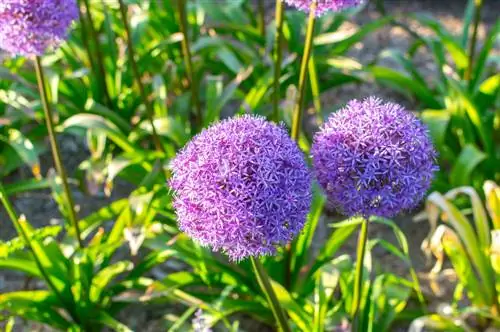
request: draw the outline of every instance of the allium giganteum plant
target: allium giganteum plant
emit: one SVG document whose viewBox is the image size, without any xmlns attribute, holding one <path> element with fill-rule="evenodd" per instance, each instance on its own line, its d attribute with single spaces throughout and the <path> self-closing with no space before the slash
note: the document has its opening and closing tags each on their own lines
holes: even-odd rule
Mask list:
<svg viewBox="0 0 500 332">
<path fill-rule="evenodd" d="M 287 4 L 305 12 L 309 12 L 312 4 L 316 2 L 316 10 L 315 15 L 320 16 L 328 12 L 333 11 L 337 12 L 346 9 L 360 5 L 364 0 L 321 0 L 315 1 L 311 0 L 284 0 Z"/>
<path fill-rule="evenodd" d="M 284 245 L 293 239 L 303 228 L 311 201 L 311 178 L 302 153 L 295 142 L 288 135 L 286 129 L 259 117 L 243 116 L 244 117 L 227 120 L 213 126 L 195 137 L 177 156 L 172 163 L 173 176 L 169 184 L 175 192 L 174 206 L 177 212 L 180 229 L 204 245 L 210 246 L 215 250 L 221 250 L 237 261 L 247 257 L 274 254 L 278 245 Z"/>
<path fill-rule="evenodd" d="M 3 0 L 0 4 L 0 48 L 12 54 L 23 55 L 43 55 L 46 50 L 56 48 L 67 38 L 70 24 L 78 18 L 78 9 L 75 0 Z"/>
<path fill-rule="evenodd" d="M 117 320 L 128 315 L 119 312 L 130 303 L 138 303 L 132 310 L 165 301 L 190 306 L 183 314 L 161 314 L 174 317 L 171 330 L 213 331 L 222 326 L 232 331 L 238 330 L 234 314 L 243 313 L 279 331 L 331 331 L 341 327 L 356 332 L 374 331 L 377 318 L 392 323 L 414 290 L 421 304 L 425 304 L 417 276 L 411 264 L 407 240 L 391 218 L 414 211 L 425 198 L 438 169 L 438 156 L 427 127 L 420 120 L 418 114 L 378 97 L 358 96 L 314 125 L 302 130 L 306 105 L 314 103 L 314 112 L 322 108 L 319 93 L 336 85 L 319 87 L 327 75 L 358 84 L 366 77 L 336 67 L 342 49 L 360 41 L 366 33 L 329 43 L 335 32 L 323 27 L 339 25 L 368 0 L 276 0 L 276 20 L 266 27 L 265 7 L 259 1 L 261 18 L 255 20 L 250 6 L 236 5 L 220 10 L 185 0 L 133 2 L 133 10 L 122 0 L 112 5 L 107 2 L 66 0 L 0 0 L 0 48 L 18 61 L 14 71 L 29 73 L 14 83 L 28 86 L 8 95 L 0 71 L 0 101 L 15 99 L 17 93 L 29 88 L 36 121 L 44 120 L 39 132 L 47 133 L 57 175 L 20 186 L 0 185 L 0 200 L 20 237 L 7 244 L 0 240 L 0 269 L 10 268 L 46 282 L 19 292 L 0 293 L 0 325 L 6 312 L 69 331 L 134 330 Z M 127 196 L 80 220 L 84 212 L 75 205 L 72 193 L 88 179 L 67 176 L 61 153 L 57 133 L 71 128 L 84 135 L 93 159 L 79 168 L 96 169 L 106 184 L 121 176 L 133 189 Z M 51 188 L 61 211 L 61 226 L 38 232 L 17 212 L 9 197 L 27 187 Z M 413 280 L 372 270 L 371 250 L 378 244 L 403 260 Z M 370 222 L 392 226 L 400 247 L 381 239 L 367 239 Z M 320 224 L 330 216 L 322 210 L 326 207 L 349 219 L 331 224 L 333 232 Z M 336 253 L 359 227 L 356 252 Z M 491 281 L 494 277 L 485 260 L 476 268 Z M 233 16 L 242 21 L 248 14 L 249 28 L 241 29 L 237 23 L 226 24 Z M 284 16 L 284 8 L 307 13 Z M 73 27 L 80 30 L 64 46 Z M 229 106 L 241 98 L 240 112 Z M 0 122 L 0 142 L 4 142 L 4 122 Z M 45 78 L 44 69 L 51 66 L 51 81 Z M 284 90 L 294 101 L 283 103 Z M 330 54 L 327 46 L 343 43 Z M 325 14 L 346 11 L 333 19 Z M 18 147 L 31 145 L 21 140 L 16 141 Z M 20 157 L 37 159 L 34 152 Z M 479 235 L 489 244 L 487 231 Z M 440 200 L 448 213 L 454 209 Z M 497 308 L 495 289 L 490 296 Z"/>
<path fill-rule="evenodd" d="M 373 215 L 384 217 L 393 217 L 402 211 L 413 209 L 423 198 L 430 186 L 434 173 L 437 169 L 435 164 L 436 154 L 427 129 L 415 116 L 394 103 L 385 103 L 379 99 L 371 97 L 361 101 L 355 100 L 348 103 L 346 107 L 331 115 L 327 122 L 315 136 L 312 152 L 315 173 L 331 204 L 341 213 L 348 216 L 360 215 L 366 217 Z"/>
</svg>

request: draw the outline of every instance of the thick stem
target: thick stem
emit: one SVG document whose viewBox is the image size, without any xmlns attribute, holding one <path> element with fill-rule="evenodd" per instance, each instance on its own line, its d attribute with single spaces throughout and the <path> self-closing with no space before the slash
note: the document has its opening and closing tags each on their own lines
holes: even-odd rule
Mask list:
<svg viewBox="0 0 500 332">
<path fill-rule="evenodd" d="M 39 92 L 44 111 L 44 115 L 48 132 L 54 163 L 58 174 L 62 182 L 63 189 L 65 193 L 67 206 L 68 215 L 72 226 L 73 226 L 78 243 L 81 249 L 83 248 L 83 244 L 76 214 L 74 201 L 72 195 L 69 185 L 65 169 L 63 165 L 58 144 L 56 139 L 55 126 L 54 126 L 52 110 L 48 100 L 48 96 L 46 88 L 44 74 L 40 57 L 36 56 L 35 59 L 35 66 Z"/>
<path fill-rule="evenodd" d="M 474 68 L 474 62 L 476 49 L 477 39 L 479 24 L 481 20 L 481 12 L 483 5 L 483 0 L 475 0 L 475 9 L 473 25 L 473 31 L 469 47 L 469 63 L 465 75 L 465 79 L 470 82 L 472 77 L 472 72 Z"/>
<path fill-rule="evenodd" d="M 188 28 L 187 16 L 186 9 L 186 0 L 178 0 L 177 2 L 178 6 L 179 20 L 181 32 L 183 36 L 181 44 L 187 73 L 187 77 L 191 91 L 191 100 L 192 106 L 195 110 L 195 112 L 191 112 L 191 131 L 195 134 L 201 125 L 202 121 L 202 115 L 198 92 L 198 85 L 195 79 L 192 61 L 192 57 L 189 43 Z"/>
<path fill-rule="evenodd" d="M 165 153 L 165 151 L 158 134 L 156 128 L 154 124 L 154 111 L 151 104 L 148 99 L 138 68 L 135 56 L 135 51 L 134 46 L 132 40 L 132 36 L 128 22 L 127 12 L 127 8 L 122 0 L 118 0 L 119 3 L 122 21 L 126 32 L 127 45 L 129 60 L 131 64 L 132 71 L 142 99 L 144 104 L 146 108 L 148 120 L 150 123 L 152 129 L 152 133 L 153 141 L 158 152 Z"/>
<path fill-rule="evenodd" d="M 40 273 L 47 284 L 47 285 L 53 292 L 58 299 L 61 304 L 65 306 L 73 320 L 77 323 L 80 321 L 76 313 L 74 312 L 72 304 L 68 304 L 64 297 L 58 290 L 47 272 L 43 266 L 33 247 L 31 240 L 21 223 L 22 218 L 19 218 L 13 206 L 8 198 L 8 196 L 1 182 L 0 184 L 0 200 L 7 212 L 7 213 L 20 237 L 25 241 L 26 245 L 31 252 L 33 256 L 34 261 Z"/>
<path fill-rule="evenodd" d="M 293 113 L 293 117 L 291 137 L 298 142 L 300 134 L 300 128 L 302 120 L 302 112 L 303 114 L 302 106 L 305 96 L 305 89 L 307 82 L 307 77 L 308 67 L 310 56 L 312 51 L 312 47 L 316 17 L 317 1 L 313 1 L 311 4 L 307 28 L 304 52 L 303 55 L 301 65 L 299 78 L 298 93 Z"/>
<path fill-rule="evenodd" d="M 92 68 L 95 77 L 96 77 L 103 92 L 106 104 L 108 108 L 113 109 L 113 105 L 107 86 L 105 76 L 106 78 L 106 73 L 103 61 L 104 57 L 103 53 L 101 49 L 97 32 L 95 29 L 93 17 L 91 11 L 90 5 L 88 0 L 83 0 L 85 8 L 85 12 L 90 33 L 90 37 L 94 45 L 96 54 L 93 56 L 88 40 L 83 41 L 87 50 L 88 55 L 90 59 L 91 64 L 93 63 L 92 59 L 95 59 L 97 68 Z M 86 36 L 86 31 L 84 19 L 80 12 L 80 19 L 82 27 L 82 35 Z"/>
<path fill-rule="evenodd" d="M 276 10 L 275 14 L 276 26 L 276 32 L 274 50 L 275 50 L 274 75 L 274 84 L 273 107 L 273 120 L 277 122 L 279 119 L 279 111 L 280 89 L 281 66 L 282 58 L 282 46 L 281 48 L 283 31 L 284 13 L 284 8 L 282 0 L 276 0 Z"/>
<path fill-rule="evenodd" d="M 368 232 L 368 220 L 364 219 L 361 224 L 361 228 L 360 233 L 358 238 L 357 251 L 357 257 L 355 275 L 354 287 L 352 307 L 351 311 L 351 315 L 353 322 L 356 320 L 357 313 L 358 313 L 361 300 L 363 280 L 364 260 L 365 253 L 366 249 L 367 238 Z"/>
<path fill-rule="evenodd" d="M 264 293 L 266 297 L 277 322 L 279 329 L 283 332 L 291 332 L 286 316 L 273 289 L 268 276 L 265 269 L 261 263 L 258 258 L 251 257 L 252 266 L 259 285 Z"/>
</svg>

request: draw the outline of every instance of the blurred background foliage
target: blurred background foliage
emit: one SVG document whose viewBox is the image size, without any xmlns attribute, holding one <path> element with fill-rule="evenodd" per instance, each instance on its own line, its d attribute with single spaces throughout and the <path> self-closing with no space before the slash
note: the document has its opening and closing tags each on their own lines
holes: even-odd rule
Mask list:
<svg viewBox="0 0 500 332">
<path fill-rule="evenodd" d="M 78 251 L 72 229 L 67 226 L 61 188 L 50 168 L 42 108 L 38 95 L 34 71 L 27 59 L 0 56 L 0 173 L 5 189 L 1 197 L 51 194 L 62 213 L 33 226 L 14 205 L 11 209 L 25 238 L 2 236 L 0 244 L 0 272 L 8 277 L 26 276 L 24 288 L 0 292 L 0 318 L 7 330 L 22 322 L 11 317 L 35 321 L 64 331 L 100 330 L 105 326 L 118 331 L 139 330 L 148 322 L 131 321 L 127 315 L 140 308 L 160 321 L 158 329 L 188 330 L 196 311 L 201 309 L 206 324 L 225 330 L 273 329 L 273 317 L 264 295 L 252 277 L 250 262 L 229 265 L 227 259 L 199 246 L 178 231 L 166 182 L 168 161 L 200 129 L 193 126 L 192 113 L 200 108 L 203 127 L 222 118 L 245 112 L 272 116 L 273 83 L 274 3 L 239 0 L 186 1 L 187 34 L 191 49 L 192 83 L 183 53 L 178 0 L 125 1 L 137 67 L 148 101 L 143 100 L 134 74 L 118 0 L 89 0 L 90 9 L 74 27 L 69 42 L 44 59 L 51 102 L 57 113 L 57 128 L 71 175 L 71 186 L 79 194 L 79 223 L 87 248 Z M 440 170 L 421 218 L 429 218 L 433 232 L 424 245 L 439 261 L 430 274 L 438 280 L 447 256 L 458 280 L 447 309 L 433 309 L 421 286 L 409 250 L 416 251 L 396 222 L 375 218 L 371 221 L 392 235 L 393 242 L 376 236 L 368 243 L 360 326 L 361 331 L 384 331 L 406 326 L 418 332 L 426 326 L 445 331 L 481 330 L 498 324 L 500 193 L 496 185 L 500 180 L 500 57 L 499 48 L 500 22 L 497 18 L 478 34 L 481 6 L 472 0 L 463 3 L 462 31 L 458 34 L 427 13 L 397 14 L 379 0 L 342 13 L 326 15 L 317 20 L 305 102 L 308 109 L 300 144 L 307 155 L 315 128 L 343 103 L 327 96 L 332 91 L 356 90 L 358 99 L 365 86 L 375 86 L 405 103 L 427 124 L 439 154 Z M 264 262 L 294 329 L 305 331 L 333 331 L 350 329 L 346 319 L 352 300 L 354 254 L 343 247 L 354 235 L 358 220 L 324 224 L 338 218 L 324 209 L 325 199 L 317 189 L 306 229 L 292 246 L 292 281 L 285 278 L 286 251 Z M 282 67 L 279 82 L 280 119 L 290 126 L 306 25 L 306 14 L 288 9 L 285 14 Z M 384 47 L 368 60 L 360 55 L 360 44 L 387 28 L 398 29 L 408 36 L 405 48 Z M 375 252 L 382 250 L 396 258 L 405 271 L 398 273 L 379 269 Z M 151 125 L 147 118 L 148 102 L 154 111 L 154 123 L 165 153 L 154 150 Z M 91 196 L 102 202 L 94 212 L 84 209 Z M 360 24 L 353 23 L 364 10 L 374 14 Z M 0 227 L 8 229 L 3 213 Z M 420 64 L 423 53 L 428 67 Z M 84 159 L 75 149 L 85 150 Z"/>
</svg>

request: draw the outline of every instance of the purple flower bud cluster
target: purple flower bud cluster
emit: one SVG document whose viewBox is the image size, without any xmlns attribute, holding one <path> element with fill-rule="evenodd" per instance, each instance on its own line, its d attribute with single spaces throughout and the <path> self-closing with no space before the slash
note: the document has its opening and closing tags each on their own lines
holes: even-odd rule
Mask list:
<svg viewBox="0 0 500 332">
<path fill-rule="evenodd" d="M 369 98 L 362 101 L 353 100 L 343 109 L 331 115 L 328 121 L 314 139 L 312 150 L 313 163 L 316 177 L 329 198 L 329 202 L 341 213 L 348 216 L 359 215 L 365 216 L 376 215 L 384 217 L 391 217 L 402 211 L 414 208 L 423 197 L 431 184 L 433 173 L 438 169 L 435 164 L 436 154 L 426 128 L 415 116 L 396 104 L 383 102 L 376 98 Z"/>
<path fill-rule="evenodd" d="M 78 8 L 75 0 L 0 0 L 0 48 L 12 54 L 19 55 L 42 55 L 47 49 L 56 48 L 67 38 L 69 27 L 73 21 L 78 18 Z"/>
<path fill-rule="evenodd" d="M 212 332 L 212 330 L 208 325 L 206 318 L 204 316 L 203 311 L 200 309 L 196 311 L 194 319 L 192 320 L 192 324 L 193 332 Z"/>
<path fill-rule="evenodd" d="M 303 228 L 312 199 L 311 186 L 311 175 L 302 152 L 283 127 L 267 121 L 263 117 L 243 116 L 220 122 L 194 137 L 172 162 L 171 166 L 173 174 L 169 184 L 175 193 L 174 198 L 174 207 L 177 213 L 180 229 L 203 245 L 212 247 L 215 251 L 223 251 L 233 260 L 237 261 L 247 257 L 274 254 L 278 245 L 282 245 L 292 240 Z"/>
<path fill-rule="evenodd" d="M 337 12 L 348 8 L 357 6 L 361 4 L 364 0 L 317 0 L 316 16 L 320 16 L 324 14 L 329 11 Z M 311 5 L 314 0 L 284 0 L 287 4 L 305 12 L 309 12 Z"/>
</svg>

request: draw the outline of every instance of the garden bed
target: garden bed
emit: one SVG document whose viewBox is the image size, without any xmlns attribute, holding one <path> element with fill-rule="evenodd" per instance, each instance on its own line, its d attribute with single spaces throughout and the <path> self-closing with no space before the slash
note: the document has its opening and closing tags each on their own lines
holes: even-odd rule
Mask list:
<svg viewBox="0 0 500 332">
<path fill-rule="evenodd" d="M 414 222 L 414 214 L 407 214 L 394 219 L 408 239 L 412 263 L 419 275 L 426 295 L 430 302 L 429 311 L 434 312 L 441 302 L 451 299 L 455 276 L 450 275 L 448 280 L 443 280 L 440 295 L 430 288 L 426 275 L 431 266 L 419 248 L 430 230 L 427 221 Z M 413 111 L 420 110 L 420 102 L 375 83 L 368 83 L 344 85 L 321 94 L 321 103 L 324 114 L 337 109 L 352 99 L 373 95 L 400 103 Z M 438 18 L 449 30 L 458 34 L 462 29 L 462 17 L 466 1 L 427 1 L 385 1 L 387 11 L 403 17 L 409 13 L 420 12 L 431 13 Z M 404 52 L 410 44 L 411 36 L 401 28 L 387 26 L 370 35 L 351 50 L 347 55 L 365 65 L 374 61 L 382 50 L 390 48 L 399 49 Z M 15 207 L 24 214 L 31 223 L 38 228 L 61 220 L 57 205 L 53 200 L 49 190 L 19 195 L 14 201 Z M 182 311 L 174 306 L 156 305 L 141 306 L 135 305 L 121 315 L 122 321 L 134 330 L 149 331 L 164 330 L 164 318 L 171 312 L 179 315 Z M 128 197 L 134 186 L 119 180 L 115 185 L 111 197 L 86 195 L 77 190 L 73 191 L 80 216 L 85 216 L 120 198 Z M 59 137 L 64 162 L 70 174 L 75 174 L 80 163 L 88 158 L 89 152 L 84 141 L 74 136 L 65 135 Z M 409 275 L 408 266 L 385 251 L 376 249 L 373 258 L 378 270 L 392 272 L 398 275 Z M 26 288 L 38 288 L 44 283 L 34 284 L 16 274 L 2 271 L 0 275 L 0 293 Z M 485 3 L 483 20 L 479 30 L 479 44 L 484 40 L 486 33 L 498 18 L 500 11 L 500 1 L 491 0 Z M 343 25 L 341 31 L 348 32 L 381 16 L 371 4 L 355 17 L 353 21 Z M 327 211 L 321 219 L 317 232 L 316 249 L 322 245 L 331 232 L 327 224 L 341 219 L 331 211 Z M 396 244 L 396 240 L 390 228 L 379 225 L 370 225 L 369 238 L 380 238 Z M 419 68 L 431 78 L 436 70 L 430 54 L 421 51 L 416 58 Z M 8 221 L 5 211 L 0 210 L 1 227 L 0 240 L 7 240 L 15 236 L 15 230 Z M 31 177 L 31 170 L 27 167 L 23 167 L 5 179 L 6 184 L 13 183 Z M 247 318 L 241 317 L 242 327 L 248 331 L 265 331 L 266 327 L 261 326 Z M 41 156 L 41 171 L 44 176 L 53 166 L 49 152 Z M 357 231 L 342 249 L 342 253 L 355 254 Z M 160 266 L 151 272 L 162 276 L 172 268 Z M 423 35 L 432 33 L 421 26 L 411 27 Z M 312 116 L 309 124 L 312 131 L 317 125 Z M 268 0 L 270 15 L 275 2 Z M 500 57 L 500 49 L 497 47 L 493 54 Z M 385 63 L 398 71 L 397 65 Z M 49 330 L 36 325 L 37 330 Z"/>
</svg>

